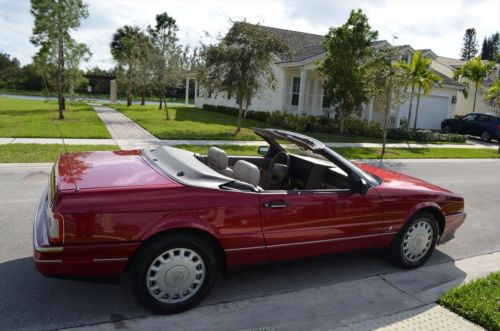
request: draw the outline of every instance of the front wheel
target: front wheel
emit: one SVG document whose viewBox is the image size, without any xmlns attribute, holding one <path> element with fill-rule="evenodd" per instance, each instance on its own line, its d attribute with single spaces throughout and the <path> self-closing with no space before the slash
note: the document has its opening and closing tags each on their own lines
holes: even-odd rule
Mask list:
<svg viewBox="0 0 500 331">
<path fill-rule="evenodd" d="M 149 244 L 139 252 L 131 269 L 131 284 L 137 298 L 145 307 L 157 313 L 170 314 L 185 311 L 197 305 L 210 291 L 215 281 L 218 270 L 218 262 L 211 246 L 202 239 L 192 235 L 173 235 L 163 237 Z"/>
<path fill-rule="evenodd" d="M 390 247 L 390 251 L 391 259 L 397 264 L 405 268 L 415 268 L 421 266 L 428 260 L 435 248 L 439 235 L 437 222 L 435 216 L 427 212 L 421 212 L 414 215 L 405 225 L 401 230 Z"/>
<path fill-rule="evenodd" d="M 491 140 L 491 136 L 489 132 L 487 131 L 483 131 L 485 132 L 482 132 L 480 136 L 481 140 L 485 142 L 489 142 Z"/>
</svg>

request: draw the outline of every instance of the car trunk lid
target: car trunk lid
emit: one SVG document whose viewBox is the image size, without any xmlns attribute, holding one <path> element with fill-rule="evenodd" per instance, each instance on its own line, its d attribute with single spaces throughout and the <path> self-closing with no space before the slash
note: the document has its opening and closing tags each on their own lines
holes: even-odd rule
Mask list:
<svg viewBox="0 0 500 331">
<path fill-rule="evenodd" d="M 140 186 L 169 185 L 176 184 L 173 180 L 161 174 L 152 167 L 142 156 L 141 151 L 137 150 L 130 151 L 110 151 L 88 152 L 68 153 L 61 155 L 56 165 L 54 177 L 51 181 L 51 185 L 54 189 L 61 190 L 73 190 L 97 188 L 110 188 Z"/>
</svg>

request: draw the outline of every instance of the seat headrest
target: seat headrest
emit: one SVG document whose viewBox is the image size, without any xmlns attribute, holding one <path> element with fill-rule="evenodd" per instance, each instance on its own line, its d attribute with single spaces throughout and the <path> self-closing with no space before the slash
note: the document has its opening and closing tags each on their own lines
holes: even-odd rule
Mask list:
<svg viewBox="0 0 500 331">
<path fill-rule="evenodd" d="M 259 186 L 260 177 L 260 173 L 259 168 L 255 165 L 249 162 L 242 160 L 236 162 L 234 169 L 234 178 L 241 181 L 249 183 L 255 186 Z"/>
<path fill-rule="evenodd" d="M 208 165 L 219 170 L 226 169 L 228 165 L 228 158 L 226 152 L 216 147 L 210 147 L 208 150 Z"/>
</svg>

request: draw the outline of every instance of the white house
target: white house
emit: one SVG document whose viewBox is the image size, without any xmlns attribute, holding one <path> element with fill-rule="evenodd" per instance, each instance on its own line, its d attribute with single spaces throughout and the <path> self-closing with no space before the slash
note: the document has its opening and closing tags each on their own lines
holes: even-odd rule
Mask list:
<svg viewBox="0 0 500 331">
<path fill-rule="evenodd" d="M 329 115 L 332 111 L 327 104 L 323 102 L 323 80 L 316 70 L 316 62 L 325 58 L 325 51 L 323 47 L 324 36 L 263 26 L 269 32 L 284 41 L 291 50 L 291 56 L 287 58 L 280 58 L 276 56 L 273 68 L 277 81 L 275 90 L 267 89 L 261 91 L 257 97 L 252 100 L 249 109 L 259 111 L 268 111 L 279 110 L 297 114 Z M 443 119 L 454 116 L 458 91 L 462 88 L 462 85 L 454 81 L 448 76 L 436 70 L 443 79 L 442 87 L 434 87 L 428 96 L 421 96 L 417 127 L 429 129 L 440 129 L 440 124 Z M 196 87 L 195 105 L 202 108 L 203 104 L 220 105 L 237 107 L 237 101 L 235 97 L 230 98 L 221 93 L 209 95 L 205 89 Z M 371 121 L 383 122 L 383 108 L 376 105 L 379 104 L 372 98 L 364 108 L 361 118 Z M 398 110 L 390 115 L 390 122 L 393 127 L 399 126 L 400 119 L 408 116 L 409 97 L 406 102 L 400 106 Z M 402 48 L 403 58 L 409 62 L 415 50 L 409 46 L 397 46 Z M 424 50 L 424 55 L 434 59 L 438 57 L 430 50 Z M 375 41 L 374 48 L 390 44 L 385 41 Z"/>
<path fill-rule="evenodd" d="M 495 70 L 494 69 L 486 80 L 479 86 L 477 96 L 475 112 L 481 112 L 483 113 L 492 112 L 491 107 L 486 103 L 484 99 L 486 91 L 497 78 L 500 77 L 500 65 L 497 63 Z M 448 77 L 453 77 L 453 71 L 460 68 L 465 64 L 464 60 L 450 58 L 439 56 L 433 60 L 431 66 L 433 69 L 442 73 Z M 474 88 L 473 84 L 470 84 L 469 96 L 466 99 L 461 92 L 457 97 L 456 109 L 455 114 L 458 115 L 463 115 L 472 112 L 474 99 Z"/>
</svg>

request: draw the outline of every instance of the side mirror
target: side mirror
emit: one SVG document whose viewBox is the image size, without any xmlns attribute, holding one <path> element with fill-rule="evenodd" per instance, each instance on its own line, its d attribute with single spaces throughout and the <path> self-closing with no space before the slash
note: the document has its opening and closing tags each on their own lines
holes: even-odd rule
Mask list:
<svg viewBox="0 0 500 331">
<path fill-rule="evenodd" d="M 259 146 L 258 149 L 258 153 L 259 155 L 268 156 L 269 150 L 270 150 L 269 146 Z"/>
<path fill-rule="evenodd" d="M 369 187 L 369 186 L 363 178 L 359 178 L 359 179 L 355 181 L 354 188 L 354 190 L 363 196 L 367 194 Z"/>
</svg>

